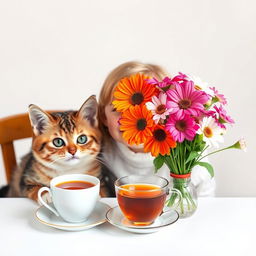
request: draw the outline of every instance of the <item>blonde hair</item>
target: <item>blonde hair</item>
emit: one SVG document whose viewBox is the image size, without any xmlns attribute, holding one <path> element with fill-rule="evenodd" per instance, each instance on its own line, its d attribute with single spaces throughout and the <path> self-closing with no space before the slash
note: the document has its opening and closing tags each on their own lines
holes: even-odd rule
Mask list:
<svg viewBox="0 0 256 256">
<path fill-rule="evenodd" d="M 132 62 L 127 62 L 120 65 L 110 72 L 105 80 L 101 89 L 99 97 L 98 116 L 99 122 L 99 126 L 103 134 L 104 140 L 111 137 L 106 126 L 103 124 L 106 119 L 105 112 L 105 107 L 112 101 L 113 95 L 114 90 L 117 85 L 119 81 L 125 77 L 128 77 L 132 75 L 137 73 L 141 73 L 158 79 L 162 79 L 166 76 L 168 76 L 167 72 L 160 66 L 151 64 L 145 64 L 140 62 L 134 61 L 130 61 Z"/>
</svg>

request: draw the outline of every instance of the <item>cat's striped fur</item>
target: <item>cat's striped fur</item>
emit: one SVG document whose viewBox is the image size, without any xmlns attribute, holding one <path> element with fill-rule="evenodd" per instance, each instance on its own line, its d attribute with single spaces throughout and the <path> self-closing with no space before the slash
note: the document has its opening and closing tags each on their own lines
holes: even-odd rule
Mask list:
<svg viewBox="0 0 256 256">
<path fill-rule="evenodd" d="M 91 96 L 83 105 L 79 111 L 73 111 L 53 113 L 49 114 L 33 104 L 29 108 L 29 114 L 33 131 L 32 151 L 23 158 L 21 164 L 14 173 L 9 192 L 9 196 L 25 196 L 37 201 L 37 191 L 43 186 L 49 186 L 51 178 L 64 174 L 77 173 L 82 173 L 92 175 L 98 177 L 101 181 L 101 188 L 100 192 L 101 196 L 109 196 L 108 190 L 105 184 L 101 170 L 101 165 L 97 159 L 101 149 L 101 134 L 97 122 L 97 102 L 95 96 Z"/>
</svg>

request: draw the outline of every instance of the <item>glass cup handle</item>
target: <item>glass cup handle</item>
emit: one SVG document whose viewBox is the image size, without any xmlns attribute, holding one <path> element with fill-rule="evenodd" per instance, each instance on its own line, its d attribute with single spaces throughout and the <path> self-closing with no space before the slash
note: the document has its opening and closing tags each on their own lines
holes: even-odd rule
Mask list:
<svg viewBox="0 0 256 256">
<path fill-rule="evenodd" d="M 171 191 L 172 193 L 176 193 L 178 196 L 178 202 L 177 203 L 172 205 L 171 208 L 175 209 L 179 206 L 181 202 L 183 197 L 182 196 L 181 192 L 177 189 L 175 188 L 173 188 L 168 191 Z M 170 192 L 169 194 L 171 194 Z M 167 205 L 168 207 L 168 204 Z"/>
<path fill-rule="evenodd" d="M 57 216 L 59 216 L 59 213 L 56 211 L 57 210 L 47 204 L 42 198 L 41 194 L 45 191 L 47 191 L 50 195 L 51 199 L 52 198 L 52 194 L 50 189 L 47 187 L 43 187 L 39 189 L 38 192 L 38 198 L 39 202 L 51 211 Z"/>
</svg>

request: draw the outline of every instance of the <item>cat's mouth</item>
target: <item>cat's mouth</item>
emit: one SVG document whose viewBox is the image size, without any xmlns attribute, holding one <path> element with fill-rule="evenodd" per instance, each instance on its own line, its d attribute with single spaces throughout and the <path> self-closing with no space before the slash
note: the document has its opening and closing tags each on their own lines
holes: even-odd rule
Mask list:
<svg viewBox="0 0 256 256">
<path fill-rule="evenodd" d="M 67 159 L 66 160 L 66 161 L 70 161 L 79 160 L 79 157 L 75 156 L 73 156 Z"/>
</svg>

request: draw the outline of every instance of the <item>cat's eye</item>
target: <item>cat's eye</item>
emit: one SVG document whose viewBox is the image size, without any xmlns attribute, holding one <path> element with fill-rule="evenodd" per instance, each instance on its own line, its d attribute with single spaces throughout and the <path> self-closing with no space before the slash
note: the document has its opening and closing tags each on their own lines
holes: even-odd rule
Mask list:
<svg viewBox="0 0 256 256">
<path fill-rule="evenodd" d="M 77 143 L 81 144 L 85 144 L 87 141 L 87 136 L 85 135 L 80 135 L 77 139 Z"/>
<path fill-rule="evenodd" d="M 65 141 L 64 143 L 63 139 L 59 138 L 54 138 L 56 139 L 52 139 L 54 140 L 52 141 L 54 146 L 59 147 L 61 147 L 65 145 Z"/>
</svg>

